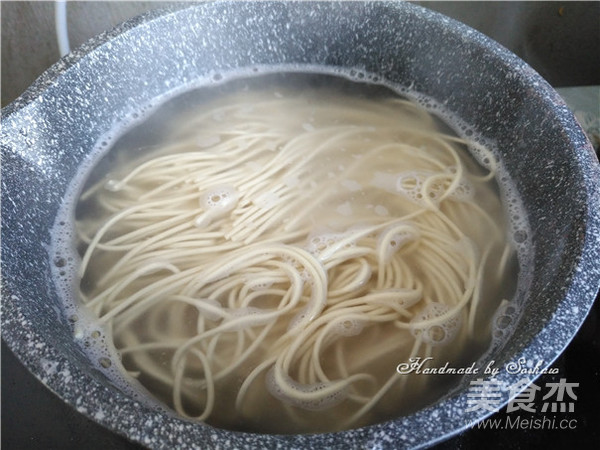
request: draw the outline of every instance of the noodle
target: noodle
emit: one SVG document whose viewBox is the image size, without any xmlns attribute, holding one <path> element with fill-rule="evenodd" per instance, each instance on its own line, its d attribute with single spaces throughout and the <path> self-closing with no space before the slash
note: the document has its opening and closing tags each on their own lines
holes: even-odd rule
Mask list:
<svg viewBox="0 0 600 450">
<path fill-rule="evenodd" d="M 411 102 L 396 98 L 373 101 L 355 96 L 329 96 L 319 91 L 299 94 L 291 90 L 275 96 L 262 92 L 233 93 L 186 117 L 164 145 L 139 165 L 117 170 L 82 194 L 81 201 L 88 213 L 80 214 L 77 223 L 81 253 L 81 296 L 108 331 L 128 372 L 182 415 L 229 428 L 279 432 L 321 431 L 358 426 L 377 421 L 425 382 L 395 372 L 396 365 L 417 356 L 458 360 L 471 341 L 485 341 L 488 323 L 480 323 L 496 306 L 481 295 L 501 283 L 512 251 L 499 217 L 502 210 L 493 182 L 496 166 L 494 155 L 480 145 L 440 132 L 431 116 Z M 288 417 L 281 429 L 258 423 L 261 417 Z M 473 146 L 488 170 L 485 174 L 473 161 L 466 147 Z"/>
</svg>

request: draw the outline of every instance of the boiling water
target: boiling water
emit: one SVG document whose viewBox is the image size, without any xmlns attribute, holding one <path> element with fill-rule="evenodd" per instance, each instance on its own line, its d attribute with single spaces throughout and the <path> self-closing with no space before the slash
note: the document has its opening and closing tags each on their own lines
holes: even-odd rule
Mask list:
<svg viewBox="0 0 600 450">
<path fill-rule="evenodd" d="M 467 367 L 505 338 L 517 316 L 524 277 L 516 269 L 528 263 L 529 236 L 524 212 L 493 147 L 484 151 L 485 141 L 457 119 L 449 116 L 434 101 L 361 72 L 288 72 L 249 77 L 216 75 L 210 87 L 197 88 L 131 114 L 130 120 L 139 122 L 136 127 L 126 126 L 102 140 L 67 197 L 54 234 L 55 275 L 76 334 L 98 366 L 137 399 L 146 391 L 170 407 L 219 427 L 254 432 L 283 433 L 332 431 L 374 423 L 417 410 L 447 394 L 459 380 L 449 375 L 396 376 L 396 367 L 412 356 L 433 357 L 431 366 Z M 119 260 L 135 247 L 128 238 L 148 226 L 141 215 L 119 230 L 109 229 L 101 240 L 121 249 L 101 249 L 86 262 L 85 252 L 101 224 L 119 212 L 126 196 L 141 197 L 154 189 L 172 192 L 170 201 L 148 206 L 146 215 L 160 218 L 174 203 L 187 214 L 184 224 L 176 221 L 157 230 L 171 239 L 185 233 L 198 234 L 196 255 L 187 238 L 152 254 L 133 270 L 134 254 L 125 264 Z M 417 108 L 404 111 L 402 130 L 389 134 L 396 107 L 369 112 L 369 102 L 384 103 L 402 95 L 444 119 L 435 125 L 447 134 L 469 135 L 471 144 L 452 143 L 467 173 L 448 195 L 449 182 L 432 183 L 433 169 L 443 172 L 438 180 L 451 180 L 456 168 L 448 154 L 427 137 L 405 149 L 403 138 L 428 131 Z M 482 263 L 480 280 L 472 287 L 481 300 L 471 318 L 468 306 L 442 320 L 455 303 L 456 290 L 467 289 L 468 262 L 457 269 L 440 253 L 426 253 L 421 234 L 438 225 L 453 235 L 435 216 L 420 225 L 421 215 L 437 209 L 453 219 L 465 239 L 454 236 L 455 242 L 440 241 L 457 255 L 469 254 Z M 114 311 L 147 286 L 196 270 L 198 276 L 177 294 L 165 289 L 165 301 L 125 319 Z M 164 166 L 132 188 L 126 180 L 141 164 L 175 153 L 202 152 L 201 162 L 186 160 L 189 168 L 178 182 L 171 180 Z M 318 332 L 324 341 L 288 363 L 283 381 L 276 376 L 275 361 L 287 350 L 311 341 Z M 339 324 L 314 326 L 318 314 L 332 313 L 334 303 L 351 305 Z M 196 337 L 228 323 L 221 337 L 197 342 L 190 355 L 182 357 L 177 350 Z M 266 319 L 285 306 L 295 282 L 299 287 L 300 302 L 275 321 Z M 490 246 L 483 260 L 482 253 L 496 224 L 502 239 Z M 431 286 L 420 286 L 430 271 L 439 271 L 442 280 Z M 325 278 L 327 304 L 319 307 L 317 290 Z M 357 373 L 364 375 L 354 383 L 337 388 L 335 383 Z M 239 263 L 258 245 L 262 246 L 252 254 L 259 264 Z M 139 236 L 139 248 L 151 245 L 153 234 Z M 491 169 L 496 169 L 496 181 L 478 182 Z M 222 373 L 209 394 L 207 377 Z M 81 280 L 78 274 L 82 255 L 87 268 Z M 413 159 L 414 148 L 429 156 Z M 429 320 L 439 321 L 428 327 L 414 325 Z M 358 298 L 366 298 L 361 310 L 353 302 Z M 81 296 L 93 307 L 82 307 Z M 394 320 L 382 319 L 400 311 Z M 237 142 L 235 152 L 227 142 Z M 182 233 L 169 232 L 179 226 Z"/>
</svg>

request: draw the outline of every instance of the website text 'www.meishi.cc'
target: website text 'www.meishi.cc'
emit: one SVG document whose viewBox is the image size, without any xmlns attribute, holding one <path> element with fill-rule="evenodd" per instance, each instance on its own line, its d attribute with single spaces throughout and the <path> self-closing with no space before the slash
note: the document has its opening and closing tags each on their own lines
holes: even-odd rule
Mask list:
<svg viewBox="0 0 600 450">
<path fill-rule="evenodd" d="M 514 416 L 509 416 L 498 418 L 491 418 L 485 419 L 470 427 L 476 429 L 501 430 L 572 430 L 577 428 L 577 419 L 570 418 L 563 418 L 555 416 L 549 417 L 532 417 L 518 415 Z"/>
</svg>

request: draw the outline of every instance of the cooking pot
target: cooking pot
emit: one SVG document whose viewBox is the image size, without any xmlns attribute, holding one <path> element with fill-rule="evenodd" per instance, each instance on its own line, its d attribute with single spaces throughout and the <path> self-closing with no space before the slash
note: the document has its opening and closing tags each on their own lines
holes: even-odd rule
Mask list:
<svg viewBox="0 0 600 450">
<path fill-rule="evenodd" d="M 600 168 L 591 147 L 579 125 L 555 91 L 524 62 L 478 32 L 441 15 L 408 3 L 316 2 L 273 3 L 269 2 L 217 2 L 146 14 L 96 38 L 54 65 L 22 96 L 2 111 L 2 337 L 24 365 L 59 397 L 85 415 L 109 429 L 151 448 L 284 447 L 308 448 L 423 447 L 447 438 L 490 415 L 486 409 L 469 410 L 468 385 L 476 376 L 466 376 L 460 386 L 438 402 L 411 415 L 364 428 L 335 433 L 280 436 L 230 432 L 195 423 L 154 408 L 126 394 L 92 363 L 73 337 L 73 326 L 63 309 L 59 293 L 51 277 L 50 233 L 59 207 L 73 178 L 99 140 L 138 105 L 146 104 L 166 93 L 231 70 L 287 65 L 299 69 L 308 66 L 340 67 L 373 74 L 396 85 L 407 86 L 436 100 L 495 144 L 523 202 L 530 226 L 532 257 L 520 270 L 528 275 L 522 295 L 522 310 L 503 346 L 487 357 L 499 368 L 518 361 L 537 362 L 541 371 L 559 356 L 587 315 L 600 284 Z M 493 379 L 508 387 L 525 377 L 521 372 L 502 370 Z"/>
</svg>

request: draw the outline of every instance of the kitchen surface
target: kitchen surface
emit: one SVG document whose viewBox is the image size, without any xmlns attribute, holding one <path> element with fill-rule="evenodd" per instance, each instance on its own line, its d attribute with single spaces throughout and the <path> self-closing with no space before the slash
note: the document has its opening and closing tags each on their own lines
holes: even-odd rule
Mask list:
<svg viewBox="0 0 600 450">
<path fill-rule="evenodd" d="M 482 32 L 503 45 L 526 61 L 554 87 L 573 111 L 597 152 L 600 142 L 600 2 L 425 2 L 414 2 L 458 20 Z M 45 70 L 60 58 L 56 27 L 56 8 L 64 13 L 69 46 L 76 48 L 92 37 L 130 18 L 155 8 L 186 6 L 181 3 L 144 1 L 140 2 L 63 2 L 1 1 L 2 46 L 1 99 L 3 107 L 13 101 Z M 563 379 L 578 384 L 574 411 L 562 414 L 577 425 L 569 429 L 539 430 L 532 426 L 519 429 L 470 429 L 438 445 L 438 449 L 497 448 L 517 449 L 549 447 L 595 448 L 600 440 L 600 408 L 600 302 L 597 298 L 593 308 L 577 335 L 561 356 L 553 363 L 556 373 L 543 375 L 534 382 L 539 386 L 556 383 Z M 7 449 L 37 448 L 60 449 L 131 449 L 140 447 L 94 423 L 61 401 L 28 372 L 2 342 L 2 448 Z M 505 408 L 491 417 L 504 420 L 510 415 Z M 544 414 L 539 410 L 531 415 L 532 422 L 544 419 Z"/>
</svg>

